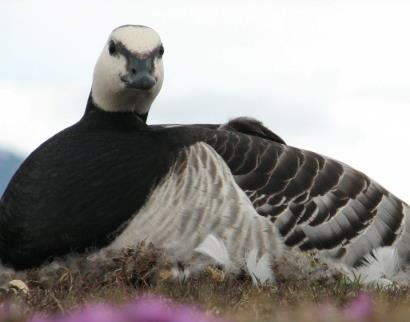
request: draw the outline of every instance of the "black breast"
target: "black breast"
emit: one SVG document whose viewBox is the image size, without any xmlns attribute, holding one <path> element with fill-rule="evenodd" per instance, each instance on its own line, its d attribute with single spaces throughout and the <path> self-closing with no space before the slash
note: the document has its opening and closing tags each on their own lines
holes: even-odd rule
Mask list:
<svg viewBox="0 0 410 322">
<path fill-rule="evenodd" d="M 115 116 L 114 120 L 105 114 L 87 113 L 83 120 L 48 140 L 29 156 L 15 175 L 2 198 L 0 210 L 0 256 L 3 263 L 20 269 L 36 266 L 51 258 L 73 251 L 80 252 L 92 247 L 101 247 L 110 242 L 123 226 L 144 203 L 151 189 L 166 173 L 172 160 L 172 149 L 159 133 L 155 133 L 127 117 Z"/>
</svg>

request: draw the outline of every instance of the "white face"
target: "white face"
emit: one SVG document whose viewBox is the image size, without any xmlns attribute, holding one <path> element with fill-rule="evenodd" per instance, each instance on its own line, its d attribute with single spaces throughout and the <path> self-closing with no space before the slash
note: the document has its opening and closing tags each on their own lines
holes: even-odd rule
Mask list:
<svg viewBox="0 0 410 322">
<path fill-rule="evenodd" d="M 135 26 L 130 25 L 117 28 L 111 34 L 97 62 L 94 70 L 92 90 L 92 97 L 95 104 L 100 108 L 106 111 L 112 112 L 125 111 L 134 111 L 142 115 L 148 113 L 150 107 L 161 88 L 163 80 L 163 68 L 162 59 L 163 49 L 160 37 L 153 29 L 142 26 Z"/>
</svg>

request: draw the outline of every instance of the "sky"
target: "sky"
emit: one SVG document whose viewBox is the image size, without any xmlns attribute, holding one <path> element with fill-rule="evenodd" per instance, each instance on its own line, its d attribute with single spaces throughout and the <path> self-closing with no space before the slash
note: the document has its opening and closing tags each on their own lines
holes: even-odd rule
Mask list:
<svg viewBox="0 0 410 322">
<path fill-rule="evenodd" d="M 236 116 L 251 116 L 260 119 L 290 145 L 320 153 L 344 162 L 366 173 L 401 198 L 410 202 L 410 171 L 408 166 L 410 133 L 408 129 L 410 110 L 410 1 L 388 0 L 320 0 L 246 1 L 238 0 L 200 1 L 144 1 L 84 1 L 0 0 L 0 148 L 10 149 L 25 156 L 53 134 L 74 123 L 82 116 L 91 85 L 94 64 L 112 29 L 122 24 L 141 24 L 153 27 L 161 36 L 164 46 L 165 81 L 161 92 L 152 107 L 148 123 L 222 123 Z"/>
</svg>

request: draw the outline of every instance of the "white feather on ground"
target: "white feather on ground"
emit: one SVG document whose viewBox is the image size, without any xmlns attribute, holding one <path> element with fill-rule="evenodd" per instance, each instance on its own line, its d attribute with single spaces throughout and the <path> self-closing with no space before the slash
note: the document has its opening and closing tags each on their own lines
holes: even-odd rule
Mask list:
<svg viewBox="0 0 410 322">
<path fill-rule="evenodd" d="M 266 253 L 258 260 L 257 259 L 258 249 L 252 249 L 249 253 L 246 258 L 246 266 L 249 273 L 253 281 L 254 285 L 262 285 L 275 283 L 275 278 L 272 269 L 272 264 L 270 255 Z"/>
<path fill-rule="evenodd" d="M 389 286 L 393 284 L 398 276 L 401 270 L 402 271 L 398 254 L 396 247 L 381 247 L 376 249 L 370 254 L 365 257 L 366 264 L 357 268 L 352 271 L 352 275 L 353 279 L 359 279 L 362 283 L 367 284 L 372 284 L 384 286 Z"/>
<path fill-rule="evenodd" d="M 205 255 L 211 258 L 221 265 L 228 271 L 232 270 L 234 266 L 231 260 L 227 249 L 223 241 L 219 239 L 215 236 L 213 234 L 209 234 L 199 246 L 194 249 L 195 252 Z"/>
<path fill-rule="evenodd" d="M 172 266 L 171 272 L 173 279 L 177 280 L 182 281 L 188 280 L 191 275 L 191 271 L 189 268 L 179 269 L 179 268 L 174 266 L 173 268 Z"/>
</svg>

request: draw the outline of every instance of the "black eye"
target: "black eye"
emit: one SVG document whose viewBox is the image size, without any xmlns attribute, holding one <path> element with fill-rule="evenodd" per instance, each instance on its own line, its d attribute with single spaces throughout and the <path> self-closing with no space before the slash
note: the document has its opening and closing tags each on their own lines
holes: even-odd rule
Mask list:
<svg viewBox="0 0 410 322">
<path fill-rule="evenodd" d="M 161 45 L 158 52 L 160 57 L 162 57 L 164 53 L 164 47 Z"/>
<path fill-rule="evenodd" d="M 117 49 L 115 44 L 114 41 L 110 41 L 108 48 L 110 55 L 116 54 L 115 53 Z"/>
</svg>

